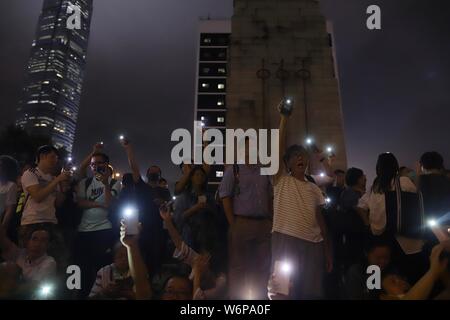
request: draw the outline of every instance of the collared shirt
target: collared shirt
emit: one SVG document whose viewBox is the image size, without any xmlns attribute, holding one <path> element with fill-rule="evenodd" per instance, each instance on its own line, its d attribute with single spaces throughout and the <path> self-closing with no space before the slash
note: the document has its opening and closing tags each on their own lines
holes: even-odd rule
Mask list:
<svg viewBox="0 0 450 320">
<path fill-rule="evenodd" d="M 44 174 L 38 167 L 28 170 L 22 175 L 21 182 L 27 198 L 23 212 L 21 223 L 23 225 L 42 223 L 50 223 L 57 224 L 55 204 L 57 190 L 56 189 L 40 202 L 35 201 L 28 193 L 27 188 L 31 186 L 38 185 L 42 188 L 44 188 L 55 178 L 50 174 Z"/>
<path fill-rule="evenodd" d="M 260 175 L 260 167 L 258 166 L 238 165 L 238 187 L 239 191 L 236 195 L 236 186 L 237 182 L 233 170 L 233 166 L 229 166 L 225 172 L 219 188 L 219 194 L 220 198 L 231 197 L 233 198 L 233 206 L 234 214 L 239 216 L 254 217 L 270 217 L 271 215 L 269 205 L 270 199 L 272 196 L 272 185 L 269 176 Z"/>
<path fill-rule="evenodd" d="M 39 282 L 48 279 L 52 277 L 56 274 L 56 263 L 53 257 L 49 256 L 45 254 L 39 258 L 32 261 L 28 258 L 28 254 L 26 249 L 20 249 L 15 246 L 15 249 L 10 253 L 8 257 L 4 256 L 5 260 L 14 262 L 20 267 L 22 271 L 23 277 L 26 281 L 37 281 Z"/>
</svg>

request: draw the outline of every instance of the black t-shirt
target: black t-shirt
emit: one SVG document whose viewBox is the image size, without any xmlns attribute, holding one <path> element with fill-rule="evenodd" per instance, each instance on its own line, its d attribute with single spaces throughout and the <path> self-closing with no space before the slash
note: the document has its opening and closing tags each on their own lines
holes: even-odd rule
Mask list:
<svg viewBox="0 0 450 320">
<path fill-rule="evenodd" d="M 425 215 L 436 218 L 441 216 L 450 211 L 450 179 L 444 175 L 440 174 L 429 174 L 420 176 L 419 185 L 419 190 L 422 192 L 424 205 Z"/>
</svg>

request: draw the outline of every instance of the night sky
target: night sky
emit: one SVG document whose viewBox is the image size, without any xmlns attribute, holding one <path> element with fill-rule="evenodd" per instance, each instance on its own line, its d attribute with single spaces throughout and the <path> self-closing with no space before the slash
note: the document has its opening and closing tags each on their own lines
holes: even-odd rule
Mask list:
<svg viewBox="0 0 450 320">
<path fill-rule="evenodd" d="M 393 152 L 402 164 L 412 167 L 423 151 L 440 151 L 446 159 L 450 159 L 450 58 L 450 13 L 448 0 L 419 1 L 415 0 L 321 0 L 324 15 L 334 23 L 348 157 L 348 165 L 362 168 L 372 178 L 377 155 L 385 151 Z M 126 169 L 126 158 L 117 141 L 119 132 L 128 135 L 135 145 L 142 169 L 153 163 L 160 165 L 171 185 L 179 175 L 178 168 L 170 162 L 170 134 L 175 128 L 192 128 L 195 83 L 197 23 L 199 17 L 228 18 L 232 16 L 232 0 L 94 0 L 94 9 L 88 53 L 87 70 L 80 109 L 74 155 L 77 160 L 90 151 L 92 143 L 103 140 L 114 164 L 122 171 Z M 0 127 L 12 123 L 21 89 L 24 83 L 25 68 L 42 4 L 42 0 L 0 0 Z M 382 10 L 382 31 L 371 31 L 366 28 L 366 7 L 372 4 L 378 4 Z"/>
</svg>

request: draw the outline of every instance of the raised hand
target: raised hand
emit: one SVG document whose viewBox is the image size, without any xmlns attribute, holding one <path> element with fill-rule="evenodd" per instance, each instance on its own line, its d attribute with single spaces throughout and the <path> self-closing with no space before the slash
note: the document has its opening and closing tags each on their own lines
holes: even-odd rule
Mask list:
<svg viewBox="0 0 450 320">
<path fill-rule="evenodd" d="M 142 226 L 139 222 L 138 232 L 139 233 L 135 235 L 131 235 L 127 234 L 127 226 L 125 220 L 121 219 L 120 234 L 120 240 L 125 247 L 129 248 L 133 246 L 137 246 L 138 244 L 139 234 L 141 232 Z"/>
</svg>

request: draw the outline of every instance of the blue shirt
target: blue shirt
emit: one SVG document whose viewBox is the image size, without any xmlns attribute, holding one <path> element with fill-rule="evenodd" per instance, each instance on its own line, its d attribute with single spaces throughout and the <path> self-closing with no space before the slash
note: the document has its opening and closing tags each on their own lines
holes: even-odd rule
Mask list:
<svg viewBox="0 0 450 320">
<path fill-rule="evenodd" d="M 237 176 L 239 181 L 236 187 L 237 182 L 233 170 L 233 166 L 229 166 L 225 171 L 223 178 L 219 187 L 219 194 L 220 198 L 231 197 L 233 201 L 233 206 L 234 214 L 238 216 L 252 217 L 256 218 L 263 217 L 271 217 L 271 208 L 268 207 L 272 196 L 272 185 L 269 176 L 261 175 L 259 166 L 238 165 Z M 240 192 L 234 192 L 237 188 Z"/>
</svg>

